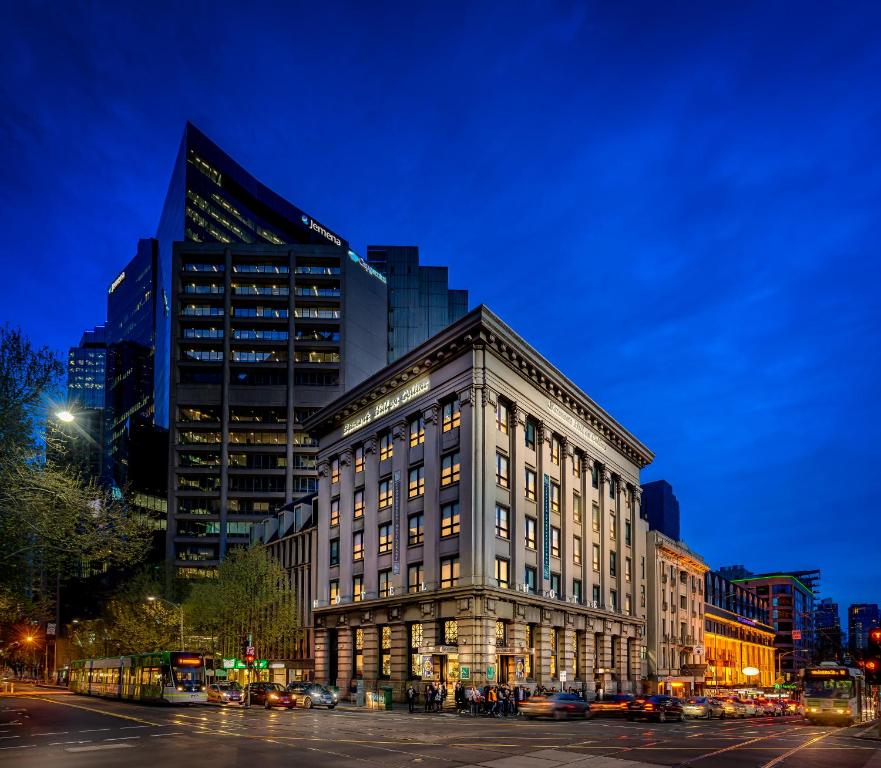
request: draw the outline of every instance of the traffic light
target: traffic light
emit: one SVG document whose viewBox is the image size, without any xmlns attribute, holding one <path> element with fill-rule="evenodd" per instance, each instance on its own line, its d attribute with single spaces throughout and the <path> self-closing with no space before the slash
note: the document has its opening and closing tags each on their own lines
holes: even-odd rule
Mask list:
<svg viewBox="0 0 881 768">
<path fill-rule="evenodd" d="M 866 681 L 871 684 L 877 685 L 881 684 L 881 628 L 875 628 L 870 630 L 868 640 L 868 645 L 865 657 L 865 668 Z"/>
<path fill-rule="evenodd" d="M 252 666 L 255 660 L 255 654 L 252 652 L 246 652 L 244 656 L 246 663 L 248 667 Z"/>
</svg>

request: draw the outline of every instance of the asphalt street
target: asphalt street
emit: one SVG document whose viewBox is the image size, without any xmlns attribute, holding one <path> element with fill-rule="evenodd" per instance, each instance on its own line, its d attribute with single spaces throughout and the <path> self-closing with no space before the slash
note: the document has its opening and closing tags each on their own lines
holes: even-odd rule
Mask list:
<svg viewBox="0 0 881 768">
<path fill-rule="evenodd" d="M 134 768 L 188 768 L 267 765 L 352 766 L 391 768 L 398 766 L 480 766 L 486 768 L 626 768 L 655 765 L 718 768 L 749 766 L 757 768 L 881 768 L 881 742 L 860 738 L 866 727 L 840 728 L 810 726 L 795 718 L 756 718 L 745 720 L 654 724 L 605 719 L 566 722 L 476 718 L 451 714 L 327 710 L 263 711 L 205 706 L 182 708 L 137 705 L 37 689 L 0 696 L 0 765 L 16 768 L 130 766 Z"/>
</svg>

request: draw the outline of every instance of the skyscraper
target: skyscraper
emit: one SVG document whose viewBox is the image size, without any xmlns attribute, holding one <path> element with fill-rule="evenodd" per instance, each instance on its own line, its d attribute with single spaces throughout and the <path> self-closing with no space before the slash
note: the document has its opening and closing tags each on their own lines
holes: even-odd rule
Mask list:
<svg viewBox="0 0 881 768">
<path fill-rule="evenodd" d="M 643 484 L 643 509 L 649 521 L 650 529 L 659 531 L 669 538 L 677 542 L 680 538 L 680 505 L 669 482 L 664 479 Z"/>
<path fill-rule="evenodd" d="M 868 647 L 868 637 L 870 629 L 881 627 L 881 615 L 878 604 L 851 604 L 848 608 L 848 648 L 852 654 L 858 655 Z"/>
<path fill-rule="evenodd" d="M 449 289 L 448 267 L 420 266 L 417 246 L 367 246 L 367 261 L 388 279 L 388 363 L 392 362 L 466 314 L 468 310 L 468 291 Z"/>
<path fill-rule="evenodd" d="M 842 650 L 842 637 L 839 610 L 839 605 L 830 598 L 824 598 L 817 605 L 815 610 L 816 652 L 817 661 L 832 661 L 841 660 Z"/>
<path fill-rule="evenodd" d="M 68 403 L 81 408 L 104 409 L 104 397 L 106 358 L 106 349 L 105 326 L 99 325 L 92 330 L 83 332 L 79 345 L 69 349 L 67 383 Z"/>
</svg>

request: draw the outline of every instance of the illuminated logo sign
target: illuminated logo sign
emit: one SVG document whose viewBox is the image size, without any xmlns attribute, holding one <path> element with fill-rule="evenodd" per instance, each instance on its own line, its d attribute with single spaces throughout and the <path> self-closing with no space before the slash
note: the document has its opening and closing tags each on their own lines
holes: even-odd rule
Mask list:
<svg viewBox="0 0 881 768">
<path fill-rule="evenodd" d="M 367 409 L 350 421 L 345 423 L 343 427 L 343 436 L 346 436 L 366 426 L 375 420 L 395 410 L 420 395 L 430 391 L 430 382 L 428 378 L 419 380 L 399 391 L 393 395 L 377 403 L 371 408 Z"/>
<path fill-rule="evenodd" d="M 370 265 L 362 258 L 358 254 L 351 250 L 349 250 L 348 255 L 353 262 L 357 263 L 369 274 L 385 284 L 387 282 L 386 277 L 379 272 Z"/>
<path fill-rule="evenodd" d="M 340 247 L 342 243 L 341 239 L 309 217 L 303 214 L 301 217 L 302 222 L 310 229 L 320 234 L 331 242 Z"/>
<path fill-rule="evenodd" d="M 109 288 L 108 293 L 113 293 L 124 280 L 126 276 L 125 272 L 123 270 L 118 276 L 111 284 Z"/>
<path fill-rule="evenodd" d="M 738 616 L 737 619 L 738 622 L 745 624 L 749 626 L 756 626 L 756 622 L 752 620 Z"/>
</svg>

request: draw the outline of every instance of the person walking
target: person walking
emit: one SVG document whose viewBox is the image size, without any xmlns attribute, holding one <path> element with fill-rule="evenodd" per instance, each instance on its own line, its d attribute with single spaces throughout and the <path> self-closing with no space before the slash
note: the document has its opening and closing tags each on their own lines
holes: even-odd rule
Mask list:
<svg viewBox="0 0 881 768">
<path fill-rule="evenodd" d="M 407 697 L 409 714 L 415 712 L 415 707 L 417 699 L 417 693 L 415 687 L 411 684 L 408 688 L 406 693 Z"/>
</svg>

